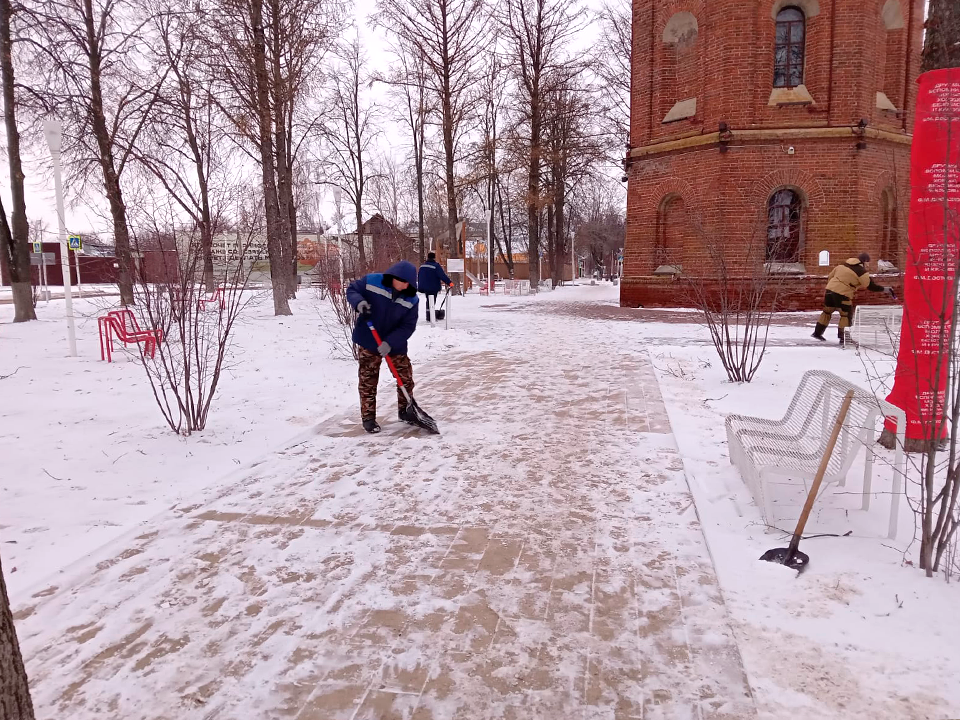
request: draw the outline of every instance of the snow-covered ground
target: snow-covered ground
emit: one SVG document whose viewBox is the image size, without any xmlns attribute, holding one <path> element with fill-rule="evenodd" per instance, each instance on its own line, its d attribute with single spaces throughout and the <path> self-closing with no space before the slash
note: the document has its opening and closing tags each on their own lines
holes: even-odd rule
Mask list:
<svg viewBox="0 0 960 720">
<path fill-rule="evenodd" d="M 516 349 L 546 356 L 569 343 L 588 343 L 599 367 L 611 349 L 647 354 L 654 367 L 761 717 L 839 719 L 865 715 L 872 719 L 960 717 L 960 684 L 954 680 L 960 655 L 960 624 L 950 621 L 960 599 L 956 586 L 925 578 L 904 562 L 913 520 L 903 502 L 897 541 L 883 538 L 888 503 L 881 494 L 869 514 L 858 513 L 856 496 L 833 493 L 824 498 L 808 533 L 854 534 L 804 541 L 813 564 L 802 576 L 756 560 L 765 549 L 784 544 L 780 536 L 765 532 L 749 492 L 727 460 L 723 418 L 730 411 L 779 418 L 804 370 L 824 367 L 865 386 L 876 369 L 855 353 L 808 341 L 810 315 L 785 317 L 773 330 L 770 353 L 751 385 L 728 384 L 703 328 L 683 321 L 685 313 L 624 311 L 616 307 L 617 288 L 606 285 L 562 289 L 533 298 L 471 296 L 453 301 L 452 330 L 419 328 L 410 350 L 419 369 L 448 353 Z M 82 565 L 84 557 L 178 504 L 228 486 L 255 462 L 330 417 L 352 409 L 356 402 L 356 369 L 353 361 L 335 358 L 320 318 L 323 306 L 306 291 L 294 305 L 294 317 L 277 320 L 266 303 L 254 307 L 237 327 L 235 352 L 206 431 L 189 438 L 174 437 L 164 425 L 137 361 L 122 355 L 112 364 L 100 362 L 95 319 L 109 298 L 78 301 L 80 358 L 66 358 L 61 302 L 40 305 L 41 322 L 12 325 L 12 306 L 0 304 L 0 376 L 16 373 L 0 382 L 0 551 L 14 605 L 23 607 L 35 592 Z M 596 379 L 598 393 L 609 393 L 604 374 L 584 365 L 580 373 Z M 874 487 L 889 483 L 889 470 L 880 462 Z M 540 383 L 566 383 L 573 377 L 539 377 Z M 499 403 L 497 384 L 489 383 L 489 403 Z M 485 378 L 468 374 L 462 381 L 484 385 Z M 537 343 L 528 345 L 531 325 L 539 331 Z"/>
<path fill-rule="evenodd" d="M 354 401 L 356 390 L 355 361 L 336 357 L 319 313 L 327 309 L 306 289 L 294 304 L 294 317 L 275 319 L 269 301 L 257 302 L 237 323 L 235 344 L 206 431 L 188 439 L 173 435 L 161 417 L 137 357 L 117 352 L 113 364 L 101 362 L 96 319 L 115 298 L 75 301 L 79 358 L 68 358 L 62 301 L 38 305 L 39 322 L 12 324 L 13 305 L 0 305 L 0 376 L 16 373 L 0 382 L 0 455 L 3 471 L 0 475 L 0 529 L 8 587 L 15 601 L 29 587 L 171 505 L 226 480 L 231 468 L 240 468 Z M 427 360 L 452 344 L 459 333 L 419 332 L 414 343 L 420 357 Z"/>
<path fill-rule="evenodd" d="M 811 565 L 801 577 L 781 567 L 756 561 L 765 550 L 787 544 L 786 536 L 766 532 L 750 493 L 727 459 L 723 419 L 729 412 L 780 418 L 804 371 L 814 368 L 828 369 L 866 388 L 877 383 L 868 376 L 885 375 L 884 361 L 872 356 L 867 364 L 855 352 L 805 346 L 772 348 L 752 385 L 731 385 L 709 348 L 672 348 L 658 367 L 661 386 L 729 610 L 734 618 L 748 675 L 769 717 L 794 717 L 794 707 L 816 711 L 809 717 L 960 718 L 960 684 L 955 681 L 960 654 L 960 624 L 950 620 L 960 601 L 960 588 L 939 578 L 930 580 L 908 562 L 916 561 L 917 545 L 913 541 L 914 518 L 906 502 L 901 502 L 898 540 L 886 540 L 891 473 L 888 455 L 880 449 L 874 487 L 878 492 L 868 513 L 860 511 L 858 464 L 850 471 L 848 487 L 831 490 L 819 503 L 805 534 L 852 535 L 809 539 L 800 545 L 811 556 Z M 874 700 L 866 707 L 850 700 L 861 695 Z M 801 340 L 807 331 L 798 327 L 796 337 Z"/>
</svg>

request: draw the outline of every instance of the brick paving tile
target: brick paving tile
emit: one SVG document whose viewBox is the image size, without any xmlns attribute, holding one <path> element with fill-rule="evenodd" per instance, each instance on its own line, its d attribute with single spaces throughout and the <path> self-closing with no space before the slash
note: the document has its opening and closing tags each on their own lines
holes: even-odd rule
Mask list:
<svg viewBox="0 0 960 720">
<path fill-rule="evenodd" d="M 428 437 L 391 420 L 380 436 L 366 437 L 348 414 L 323 423 L 314 437 L 256 465 L 242 480 L 198 505 L 174 508 L 113 547 L 107 560 L 38 594 L 19 614 L 21 636 L 43 717 L 86 718 L 365 720 L 561 720 L 745 720 L 756 713 L 649 358 L 605 352 L 601 363 L 588 346 L 557 349 L 551 372 L 537 372 L 538 360 L 524 349 L 452 356 L 422 376 L 419 401 L 441 421 L 442 437 Z"/>
</svg>

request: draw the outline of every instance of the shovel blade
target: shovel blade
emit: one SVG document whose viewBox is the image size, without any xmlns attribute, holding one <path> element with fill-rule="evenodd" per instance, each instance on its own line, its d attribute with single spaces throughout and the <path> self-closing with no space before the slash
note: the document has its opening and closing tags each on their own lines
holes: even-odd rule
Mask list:
<svg viewBox="0 0 960 720">
<path fill-rule="evenodd" d="M 791 554 L 789 548 L 775 548 L 765 552 L 761 557 L 760 560 L 774 563 L 784 565 L 800 572 L 804 571 L 809 563 L 809 556 L 802 552 L 797 550 Z"/>
<path fill-rule="evenodd" d="M 409 409 L 413 411 L 409 413 L 409 418 L 412 423 L 428 431 L 433 434 L 440 434 L 436 421 L 428 414 L 411 398 Z"/>
</svg>

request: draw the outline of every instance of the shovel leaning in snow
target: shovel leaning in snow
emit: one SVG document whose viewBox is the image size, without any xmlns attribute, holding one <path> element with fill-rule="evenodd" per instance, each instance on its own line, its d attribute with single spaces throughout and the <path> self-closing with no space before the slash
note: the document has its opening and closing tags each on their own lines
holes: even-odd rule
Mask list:
<svg viewBox="0 0 960 720">
<path fill-rule="evenodd" d="M 444 308 L 447 298 L 449 295 L 449 287 L 442 301 L 440 306 L 435 311 L 435 318 L 437 321 L 444 320 L 445 316 L 445 312 Z"/>
<path fill-rule="evenodd" d="M 402 380 L 391 358 L 388 354 L 385 358 L 389 367 L 393 374 L 407 402 L 407 406 L 410 420 L 418 426 L 425 429 L 434 434 L 440 434 L 437 424 L 427 413 L 420 408 L 404 385 Z M 371 332 L 376 343 L 380 345 L 382 341 L 377 331 L 371 322 L 368 319 L 367 324 Z"/>
<path fill-rule="evenodd" d="M 843 424 L 854 396 L 853 390 L 847 392 L 839 411 L 830 437 L 813 483 L 810 489 L 791 541 L 787 548 L 775 548 L 767 551 L 761 556 L 760 560 L 781 564 L 801 572 L 809 565 L 809 556 L 802 552 L 798 548 L 805 526 L 817 496 Z"/>
</svg>

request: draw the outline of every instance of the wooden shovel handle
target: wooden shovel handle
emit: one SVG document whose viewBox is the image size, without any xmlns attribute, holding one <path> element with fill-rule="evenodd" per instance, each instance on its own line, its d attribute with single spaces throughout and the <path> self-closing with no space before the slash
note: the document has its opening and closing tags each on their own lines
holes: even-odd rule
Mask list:
<svg viewBox="0 0 960 720">
<path fill-rule="evenodd" d="M 846 394 L 840 408 L 829 440 L 813 483 L 809 492 L 790 544 L 785 564 L 791 560 L 796 552 L 806 524 L 817 496 L 848 411 L 854 396 L 854 391 L 850 390 Z"/>
</svg>

